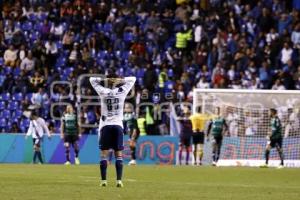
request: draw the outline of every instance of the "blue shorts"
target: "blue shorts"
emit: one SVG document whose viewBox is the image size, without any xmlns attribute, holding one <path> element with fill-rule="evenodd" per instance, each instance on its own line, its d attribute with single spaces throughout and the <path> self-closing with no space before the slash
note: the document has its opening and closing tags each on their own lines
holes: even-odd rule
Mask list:
<svg viewBox="0 0 300 200">
<path fill-rule="evenodd" d="M 123 129 L 121 126 L 115 125 L 107 125 L 101 128 L 103 129 L 100 130 L 99 149 L 102 150 L 107 150 L 112 149 L 116 151 L 120 151 L 124 149 L 123 140 Z"/>
</svg>

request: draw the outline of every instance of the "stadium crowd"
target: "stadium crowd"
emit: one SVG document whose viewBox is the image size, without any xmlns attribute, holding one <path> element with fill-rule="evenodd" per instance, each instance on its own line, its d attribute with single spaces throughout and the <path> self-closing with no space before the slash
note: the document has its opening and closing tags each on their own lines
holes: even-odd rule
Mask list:
<svg viewBox="0 0 300 200">
<path fill-rule="evenodd" d="M 0 3 L 1 12 L 0 19 L 0 126 L 1 132 L 25 132 L 29 122 L 27 118 L 22 116 L 22 112 L 30 107 L 40 110 L 40 115 L 47 119 L 54 131 L 58 131 L 59 121 L 50 116 L 52 105 L 55 116 L 61 116 L 62 110 L 60 106 L 53 107 L 54 103 L 69 102 L 79 105 L 93 101 L 81 96 L 95 95 L 87 80 L 79 81 L 79 76 L 85 74 L 107 74 L 113 67 L 120 76 L 136 76 L 138 80 L 136 86 L 136 99 L 130 99 L 134 103 L 151 102 L 156 104 L 166 101 L 191 101 L 193 87 L 199 88 L 300 89 L 300 1 L 296 0 L 178 0 L 75 0 L 71 1 L 55 0 L 51 1 L 41 0 L 7 0 Z M 153 119 L 153 109 L 145 107 L 138 112 L 139 116 L 147 119 L 148 134 L 168 134 L 168 116 L 158 120 Z M 83 123 L 95 124 L 100 117 L 99 109 L 94 106 L 82 106 L 81 118 Z M 65 83 L 58 83 L 53 86 L 53 81 L 69 81 L 71 87 Z M 86 133 L 95 132 L 96 129 L 86 128 Z"/>
</svg>

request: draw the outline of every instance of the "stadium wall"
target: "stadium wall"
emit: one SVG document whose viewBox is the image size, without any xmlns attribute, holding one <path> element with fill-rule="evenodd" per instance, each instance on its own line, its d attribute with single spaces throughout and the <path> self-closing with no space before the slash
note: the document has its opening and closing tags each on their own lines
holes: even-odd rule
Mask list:
<svg viewBox="0 0 300 200">
<path fill-rule="evenodd" d="M 139 164 L 176 164 L 175 158 L 176 152 L 178 148 L 178 139 L 175 137 L 166 136 L 162 137 L 150 136 L 144 136 L 139 138 L 137 149 L 137 158 Z M 23 134 L 0 134 L 0 163 L 31 163 L 33 151 L 32 148 L 32 141 L 31 137 L 26 140 Z M 45 137 L 42 144 L 42 154 L 46 163 L 56 164 L 65 163 L 65 154 L 63 142 L 58 135 L 54 135 L 50 140 Z M 81 138 L 79 143 L 81 148 L 80 155 L 81 164 L 94 164 L 99 163 L 98 136 L 94 135 L 86 135 Z M 130 151 L 128 143 L 128 137 L 125 135 L 124 142 L 125 140 L 124 159 L 126 163 L 130 160 Z M 73 151 L 71 151 L 71 160 L 74 159 Z"/>
<path fill-rule="evenodd" d="M 223 143 L 220 165 L 227 166 L 258 166 L 264 162 L 264 151 L 266 143 L 266 138 L 246 137 L 225 137 Z M 139 138 L 137 146 L 137 160 L 139 164 L 178 164 L 178 137 L 168 136 L 144 136 Z M 32 163 L 32 141 L 29 137 L 26 141 L 23 134 L 0 134 L 0 163 Z M 43 157 L 47 163 L 56 164 L 60 164 L 65 162 L 65 156 L 63 143 L 59 136 L 60 135 L 54 135 L 50 140 L 44 137 L 42 151 Z M 81 148 L 80 155 L 81 164 L 94 164 L 99 163 L 98 136 L 94 135 L 84 135 L 79 142 Z M 284 143 L 283 147 L 287 166 L 292 167 L 300 167 L 300 137 L 290 137 L 284 139 Z M 206 143 L 204 147 L 204 164 L 209 164 L 211 161 L 211 143 Z M 130 159 L 130 151 L 128 143 L 128 138 L 126 135 L 125 138 L 124 159 L 127 163 Z M 271 165 L 277 165 L 279 162 L 278 154 L 274 148 L 271 152 Z M 191 153 L 190 160 L 191 164 L 193 161 L 193 157 Z M 74 159 L 73 150 L 70 158 Z"/>
</svg>

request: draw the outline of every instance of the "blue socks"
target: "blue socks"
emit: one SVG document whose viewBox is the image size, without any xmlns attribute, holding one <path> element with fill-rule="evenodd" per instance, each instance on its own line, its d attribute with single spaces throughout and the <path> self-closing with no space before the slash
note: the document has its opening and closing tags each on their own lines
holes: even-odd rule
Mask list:
<svg viewBox="0 0 300 200">
<path fill-rule="evenodd" d="M 117 176 L 117 180 L 121 180 L 122 179 L 123 169 L 123 158 L 121 157 L 117 157 L 115 163 L 116 172 Z M 107 165 L 108 161 L 105 159 L 104 159 L 100 161 L 100 167 L 101 179 L 103 180 L 107 180 Z"/>
<path fill-rule="evenodd" d="M 117 180 L 121 180 L 122 179 L 123 167 L 123 158 L 121 157 L 117 157 L 116 160 L 115 164 L 117 177 Z"/>
<path fill-rule="evenodd" d="M 34 151 L 33 159 L 33 163 L 36 163 L 36 159 L 38 158 L 41 164 L 42 162 L 43 164 L 42 156 L 40 151 Z"/>
<path fill-rule="evenodd" d="M 34 151 L 33 159 L 33 163 L 36 163 L 37 153 L 37 151 Z"/>
<path fill-rule="evenodd" d="M 101 178 L 102 180 L 106 180 L 107 168 L 107 160 L 101 160 L 100 163 L 100 168 Z"/>
</svg>

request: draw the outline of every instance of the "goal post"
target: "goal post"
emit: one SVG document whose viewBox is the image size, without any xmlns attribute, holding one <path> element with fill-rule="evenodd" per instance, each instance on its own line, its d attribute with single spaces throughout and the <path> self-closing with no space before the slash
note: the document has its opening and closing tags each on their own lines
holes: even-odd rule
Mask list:
<svg viewBox="0 0 300 200">
<path fill-rule="evenodd" d="M 193 112 L 201 112 L 207 114 L 214 114 L 215 108 L 219 107 L 223 116 L 224 116 L 228 125 L 230 136 L 224 137 L 219 165 L 228 166 L 258 166 L 264 163 L 264 152 L 267 142 L 266 136 L 270 130 L 270 109 L 274 108 L 278 111 L 278 115 L 282 123 L 283 149 L 286 161 L 284 165 L 292 167 L 300 167 L 300 91 L 280 90 L 251 90 L 213 89 L 194 89 L 193 96 Z M 270 157 L 270 165 L 278 165 L 279 161 L 279 157 L 276 149 L 272 149 Z"/>
</svg>

